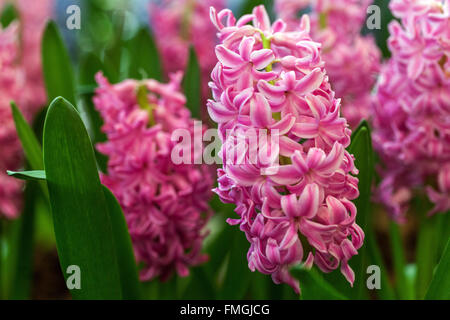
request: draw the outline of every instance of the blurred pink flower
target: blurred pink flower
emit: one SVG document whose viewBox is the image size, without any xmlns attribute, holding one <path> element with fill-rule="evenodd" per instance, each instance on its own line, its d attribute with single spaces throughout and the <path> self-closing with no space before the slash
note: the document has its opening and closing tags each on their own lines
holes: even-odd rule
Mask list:
<svg viewBox="0 0 450 320">
<path fill-rule="evenodd" d="M 26 90 L 24 90 L 21 104 L 26 105 L 34 115 L 46 104 L 47 99 L 42 72 L 41 51 L 41 42 L 46 23 L 52 14 L 54 0 L 41 0 L 37 1 L 21 0 L 17 0 L 17 6 L 20 13 L 21 37 L 21 54 L 20 63 L 25 73 L 26 85 Z"/>
<path fill-rule="evenodd" d="M 214 28 L 211 24 L 209 18 L 209 6 L 220 8 L 224 6 L 224 0 L 162 0 L 160 4 L 152 3 L 150 6 L 150 23 L 153 29 L 160 52 L 164 69 L 166 75 L 180 70 L 184 71 L 187 63 L 189 46 L 192 44 L 196 52 L 202 73 L 202 93 L 204 101 L 209 97 L 209 90 L 207 84 L 209 80 L 209 76 L 215 64 L 215 57 L 211 53 L 217 42 Z"/>
<path fill-rule="evenodd" d="M 21 145 L 16 133 L 16 131 L 10 108 L 10 102 L 19 98 L 24 84 L 24 77 L 21 69 L 15 65 L 19 46 L 18 40 L 19 36 L 17 23 L 13 23 L 8 28 L 4 29 L 0 28 L 0 129 L 0 150 L 1 154 L 0 161 L 0 217 L 3 215 L 8 218 L 12 219 L 17 217 L 21 210 L 21 198 L 23 183 L 14 178 L 7 176 L 6 170 L 15 170 L 20 169 L 22 158 Z"/>
<path fill-rule="evenodd" d="M 19 215 L 21 208 L 23 183 L 6 175 L 6 170 L 17 170 L 21 169 L 23 158 L 21 144 L 17 136 L 13 119 L 10 110 L 10 102 L 15 101 L 28 121 L 32 121 L 35 114 L 46 103 L 46 95 L 42 77 L 40 57 L 41 53 L 40 42 L 46 19 L 50 16 L 52 0 L 40 1 L 29 1 L 21 0 L 13 3 L 18 11 L 20 16 L 18 21 L 14 21 L 5 29 L 0 28 L 0 147 L 0 214 L 10 218 L 15 218 Z M 0 0 L 0 10 L 10 1 Z"/>
<path fill-rule="evenodd" d="M 373 117 L 374 129 L 373 138 L 375 147 L 381 156 L 383 167 L 379 169 L 383 179 L 378 189 L 377 197 L 389 210 L 393 218 L 402 221 L 410 201 L 417 192 L 427 193 L 430 200 L 436 205 L 430 213 L 445 212 L 450 209 L 450 200 L 448 176 L 450 161 L 450 73 L 449 57 L 450 29 L 449 1 L 393 0 L 390 5 L 393 12 L 401 21 L 393 21 L 389 27 L 391 35 L 388 41 L 393 56 L 383 67 L 374 101 Z"/>
<path fill-rule="evenodd" d="M 350 144 L 350 132 L 345 119 L 339 116 L 340 102 L 331 90 L 320 53 L 320 45 L 310 39 L 308 15 L 303 17 L 297 31 L 287 32 L 285 23 L 280 19 L 271 25 L 267 14 L 263 6 L 257 6 L 252 13 L 236 21 L 230 10 L 217 11 L 211 8 L 211 19 L 219 31 L 218 36 L 222 43 L 215 48 L 218 62 L 212 73 L 210 85 L 214 99 L 207 102 L 210 115 L 219 125 L 219 131 L 223 144 L 220 153 L 224 163 L 223 168 L 218 170 L 218 187 L 215 191 L 223 202 L 236 204 L 235 212 L 239 215 L 239 219 L 228 219 L 229 224 L 238 224 L 250 243 L 248 254 L 249 269 L 271 275 L 275 283 L 287 283 L 299 294 L 299 283 L 288 273 L 291 266 L 302 263 L 309 268 L 314 263 L 325 272 L 329 272 L 341 266 L 341 271 L 351 284 L 354 280 L 354 274 L 347 262 L 363 244 L 364 233 L 355 222 L 356 208 L 350 201 L 359 196 L 353 156 L 344 149 Z M 250 143 L 259 129 L 264 130 L 271 139 L 261 139 L 257 145 Z M 305 253 L 299 234 L 304 235 L 312 250 Z M 263 152 L 265 157 L 254 159 L 254 154 Z"/>
<path fill-rule="evenodd" d="M 100 112 L 104 121 L 103 130 L 108 138 L 108 142 L 97 145 L 98 150 L 108 156 L 108 174 L 102 176 L 103 183 L 110 188 L 122 206 L 132 239 L 137 260 L 145 265 L 141 273 L 141 280 L 150 280 L 158 276 L 165 281 L 175 269 L 180 276 L 188 276 L 189 267 L 206 261 L 208 257 L 201 253 L 202 243 L 206 233 L 204 229 L 210 215 L 208 203 L 211 196 L 212 180 L 210 170 L 204 165 L 173 164 L 171 157 L 172 151 L 177 142 L 170 139 L 175 129 L 186 129 L 193 135 L 194 122 L 190 117 L 190 112 L 185 106 L 185 97 L 180 91 L 181 72 L 172 76 L 169 84 L 163 84 L 153 80 L 127 80 L 114 85 L 109 84 L 102 74 L 97 75 L 98 88 L 94 100 L 95 106 Z"/>
<path fill-rule="evenodd" d="M 350 126 L 355 128 L 361 120 L 368 117 L 370 112 L 371 91 L 376 81 L 376 76 L 379 72 L 381 55 L 379 50 L 371 36 L 361 36 L 360 31 L 363 26 L 366 15 L 366 9 L 372 0 L 319 0 L 315 1 L 277 0 L 275 8 L 279 17 L 288 17 L 288 29 L 297 30 L 299 22 L 297 15 L 301 10 L 311 7 L 311 33 L 313 40 L 322 43 L 322 55 L 333 89 L 338 97 L 342 98 L 342 111 Z"/>
</svg>

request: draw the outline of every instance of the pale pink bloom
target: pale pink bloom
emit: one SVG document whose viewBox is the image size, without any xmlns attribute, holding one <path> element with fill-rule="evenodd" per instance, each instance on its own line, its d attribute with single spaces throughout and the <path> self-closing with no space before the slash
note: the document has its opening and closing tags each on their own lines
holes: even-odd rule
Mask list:
<svg viewBox="0 0 450 320">
<path fill-rule="evenodd" d="M 186 129 L 193 138 L 194 121 L 185 105 L 186 99 L 180 91 L 180 84 L 182 73 L 172 75 L 169 84 L 163 84 L 153 80 L 126 80 L 112 86 L 101 73 L 97 75 L 98 88 L 94 100 L 95 106 L 100 112 L 104 121 L 103 130 L 108 138 L 108 142 L 97 145 L 98 150 L 109 157 L 107 174 L 102 176 L 103 183 L 110 188 L 122 206 L 132 240 L 137 261 L 144 264 L 141 274 L 141 280 L 150 280 L 156 277 L 166 280 L 175 271 L 181 276 L 188 276 L 189 267 L 205 262 L 208 257 L 201 253 L 203 240 L 206 235 L 204 228 L 211 213 L 208 204 L 211 195 L 212 177 L 209 168 L 204 165 L 174 164 L 171 157 L 172 151 L 178 142 L 170 140 L 175 129 Z M 144 105 L 140 105 L 136 95 L 143 90 L 147 90 Z"/>
<path fill-rule="evenodd" d="M 211 53 L 217 43 L 214 27 L 211 24 L 209 18 L 209 7 L 214 6 L 221 9 L 224 5 L 224 0 L 162 0 L 160 4 L 150 3 L 150 23 L 152 27 L 160 53 L 164 69 L 166 75 L 176 71 L 185 70 L 188 57 L 188 49 L 192 44 L 196 52 L 202 73 L 202 94 L 205 101 L 209 96 L 209 90 L 207 84 L 209 80 L 209 76 L 215 64 L 215 57 Z"/>
<path fill-rule="evenodd" d="M 281 19 L 271 24 L 263 6 L 254 7 L 253 13 L 236 20 L 229 10 L 217 11 L 211 8 L 211 19 L 219 31 L 218 36 L 222 43 L 215 48 L 218 62 L 211 75 L 211 86 L 214 99 L 208 101 L 208 108 L 211 118 L 219 124 L 219 133 L 223 143 L 220 155 L 224 162 L 223 168 L 218 170 L 218 187 L 215 191 L 223 202 L 236 204 L 237 219 L 228 219 L 229 224 L 238 224 L 250 243 L 248 254 L 249 269 L 271 275 L 275 283 L 288 283 L 298 294 L 299 284 L 289 273 L 289 268 L 298 263 L 310 268 L 314 262 L 325 273 L 341 266 L 341 271 L 351 284 L 354 280 L 354 275 L 347 262 L 361 246 L 364 238 L 363 232 L 355 223 L 356 209 L 350 201 L 359 196 L 353 156 L 344 149 L 349 145 L 351 132 L 344 118 L 339 115 L 340 103 L 331 89 L 321 56 L 320 44 L 312 41 L 309 35 L 309 18 L 304 16 L 297 31 L 286 31 L 286 25 Z M 305 252 L 300 235 L 304 235 L 314 250 Z M 268 139 L 259 139 L 256 145 L 251 140 L 262 130 L 267 133 Z"/>
<path fill-rule="evenodd" d="M 39 111 L 45 104 L 47 100 L 42 71 L 42 63 L 41 58 L 42 54 L 41 45 L 43 33 L 47 22 L 51 17 L 54 3 L 54 0 L 41 0 L 37 1 L 21 0 L 17 0 L 17 6 L 20 13 L 21 33 L 21 56 L 20 60 L 21 65 L 24 70 L 26 79 L 26 89 L 23 93 L 22 101 L 33 114 Z"/>
<path fill-rule="evenodd" d="M 22 158 L 21 144 L 17 136 L 15 127 L 10 108 L 10 102 L 15 99 L 19 99 L 24 83 L 24 77 L 21 69 L 15 65 L 19 47 L 18 38 L 19 38 L 18 25 L 15 23 L 10 25 L 7 29 L 0 29 L 0 130 L 0 149 L 1 153 L 0 162 L 0 217 L 15 218 L 19 215 L 21 208 L 23 183 L 14 178 L 7 176 L 6 170 L 15 170 L 20 169 Z"/>
<path fill-rule="evenodd" d="M 449 1 L 393 0 L 390 6 L 393 12 L 402 22 L 392 22 L 390 26 L 391 35 L 389 39 L 389 46 L 392 52 L 392 57 L 383 67 L 374 101 L 373 114 L 374 131 L 373 136 L 374 144 L 382 160 L 382 165 L 379 169 L 383 179 L 378 189 L 377 199 L 387 207 L 393 218 L 402 221 L 412 199 L 416 193 L 426 193 L 435 206 L 430 213 L 445 212 L 450 209 L 450 195 L 448 191 L 448 169 L 450 161 L 450 69 L 447 62 L 450 56 L 447 44 L 450 43 L 450 28 Z"/>
<path fill-rule="evenodd" d="M 361 36 L 360 31 L 364 24 L 366 16 L 366 10 L 371 0 L 324 0 L 312 1 L 278 0 L 275 7 L 279 18 L 288 17 L 288 29 L 297 30 L 300 20 L 297 16 L 301 9 L 311 8 L 311 36 L 316 41 L 322 43 L 322 54 L 332 87 L 337 97 L 342 98 L 342 111 L 351 127 L 355 128 L 361 120 L 367 118 L 370 113 L 370 94 L 376 80 L 376 76 L 379 72 L 381 54 L 372 36 Z"/>
<path fill-rule="evenodd" d="M 21 208 L 23 183 L 6 175 L 6 170 L 20 170 L 23 163 L 23 157 L 21 149 L 21 144 L 17 136 L 13 119 L 10 110 L 10 102 L 15 101 L 27 120 L 31 122 L 35 114 L 46 103 L 46 98 L 41 69 L 41 47 L 40 43 L 46 20 L 50 15 L 52 1 L 48 0 L 42 1 L 29 1 L 22 0 L 11 2 L 19 12 L 20 18 L 5 29 L 0 28 L 0 155 L 0 214 L 10 218 L 15 218 L 19 215 Z M 0 0 L 0 10 L 10 1 Z"/>
</svg>

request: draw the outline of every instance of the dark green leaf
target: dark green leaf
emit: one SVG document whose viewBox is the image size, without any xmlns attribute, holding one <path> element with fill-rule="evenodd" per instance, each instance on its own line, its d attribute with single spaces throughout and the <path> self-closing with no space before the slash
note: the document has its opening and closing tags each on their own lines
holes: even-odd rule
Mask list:
<svg viewBox="0 0 450 320">
<path fill-rule="evenodd" d="M 433 278 L 430 285 L 425 298 L 431 300 L 431 299 L 438 300 L 449 300 L 450 298 L 450 244 L 450 239 L 449 237 L 446 247 L 438 265 Z"/>
<path fill-rule="evenodd" d="M 118 263 L 113 232 L 113 228 L 108 210 L 108 205 L 98 174 L 93 149 L 88 134 L 78 113 L 68 101 L 60 97 L 52 102 L 47 113 L 44 129 L 44 161 L 53 219 L 55 235 L 60 263 L 66 280 L 70 275 L 66 273 L 68 266 L 75 265 L 79 266 L 81 271 L 81 289 L 72 289 L 71 293 L 74 299 L 119 299 L 123 297 Z"/>
<path fill-rule="evenodd" d="M 339 292 L 325 280 L 322 277 L 318 271 L 314 268 L 310 270 L 307 270 L 300 267 L 295 267 L 291 269 L 291 274 L 298 279 L 300 283 L 301 293 L 300 298 L 306 300 L 320 300 L 324 299 L 335 300 L 343 300 L 347 298 Z"/>
<path fill-rule="evenodd" d="M 381 275 L 381 289 L 376 291 L 378 298 L 385 300 L 391 300 L 395 299 L 394 292 L 388 278 L 387 269 L 381 255 L 381 253 L 376 241 L 376 237 L 371 224 L 369 224 L 368 228 L 365 232 L 365 244 L 367 256 L 367 265 L 376 265 L 380 267 Z"/>
<path fill-rule="evenodd" d="M 197 56 L 193 47 L 191 47 L 189 51 L 189 58 L 184 77 L 183 82 L 183 86 L 184 92 L 186 96 L 187 102 L 186 104 L 194 118 L 200 119 L 201 101 L 201 76 L 200 67 L 198 61 Z"/>
<path fill-rule="evenodd" d="M 229 258 L 223 285 L 219 293 L 219 299 L 243 299 L 250 285 L 251 272 L 248 267 L 248 263 L 246 254 L 248 250 L 249 244 L 243 232 L 235 228 L 230 250 L 229 251 Z M 230 225 L 228 228 L 232 228 Z"/>
<path fill-rule="evenodd" d="M 14 20 L 18 19 L 19 15 L 16 9 L 13 4 L 7 4 L 3 7 L 3 11 L 1 13 L 0 19 L 0 23 L 3 28 L 7 28 Z"/>
<path fill-rule="evenodd" d="M 74 74 L 69 55 L 56 24 L 53 22 L 49 22 L 44 32 L 42 43 L 42 57 L 43 71 L 48 100 L 51 101 L 59 96 L 63 96 L 74 105 L 76 105 L 76 95 Z"/>
<path fill-rule="evenodd" d="M 37 181 L 42 180 L 46 181 L 46 175 L 44 170 L 26 171 L 16 172 L 7 170 L 7 174 L 10 176 L 23 180 L 33 180 Z"/>
<path fill-rule="evenodd" d="M 247 1 L 243 1 L 239 11 L 239 16 L 243 16 L 245 14 L 251 14 L 254 7 L 261 5 L 264 5 L 269 16 L 272 22 L 273 21 L 275 20 L 275 14 L 273 8 L 274 4 L 274 0 L 245 0 Z"/>
<path fill-rule="evenodd" d="M 14 103 L 11 103 L 11 109 L 17 132 L 20 140 L 27 160 L 31 168 L 36 171 L 43 170 L 44 168 L 42 152 L 41 146 L 35 134 L 32 129 L 26 121 L 22 114 L 18 108 Z M 48 190 L 45 182 L 40 182 L 41 189 L 45 197 L 48 199 Z M 30 176 L 29 178 L 33 180 L 37 179 L 40 180 L 46 180 L 41 178 L 43 177 L 38 176 Z M 26 178 L 24 175 L 22 178 Z M 19 178 L 21 177 L 15 176 Z"/>
<path fill-rule="evenodd" d="M 128 299 L 139 299 L 141 295 L 140 292 L 140 285 L 137 270 L 136 262 L 133 251 L 132 243 L 122 209 L 114 196 L 109 189 L 103 186 L 103 189 L 108 207 L 116 249 L 121 282 L 122 288 L 123 298 Z"/>
<path fill-rule="evenodd" d="M 7 259 L 8 263 L 6 264 L 8 284 L 7 295 L 8 299 L 17 300 L 22 300 L 30 298 L 31 291 L 33 256 L 35 208 L 35 204 L 38 188 L 37 183 L 29 182 L 26 187 L 24 197 L 24 209 L 19 218 L 12 222 L 8 239 L 9 255 Z"/>
<path fill-rule="evenodd" d="M 439 227 L 442 215 L 435 215 L 430 217 L 425 213 L 429 211 L 431 205 L 427 199 L 421 199 L 418 209 L 420 217 L 419 232 L 417 242 L 416 256 L 417 276 L 415 284 L 416 286 L 416 299 L 422 299 L 424 298 L 433 276 L 433 271 L 439 258 L 438 253 L 438 247 L 440 239 L 439 231 L 441 231 Z"/>
<path fill-rule="evenodd" d="M 91 87 L 90 91 L 81 94 L 80 112 L 89 134 L 92 142 L 94 145 L 98 143 L 106 141 L 106 136 L 102 131 L 103 121 L 99 113 L 96 109 L 93 102 L 94 90 L 97 86 L 95 79 L 96 72 L 102 71 L 104 75 L 108 78 L 108 73 L 103 64 L 97 56 L 91 53 L 84 55 L 80 64 L 79 81 L 81 86 L 86 87 Z M 108 157 L 95 150 L 96 159 L 99 167 L 102 172 L 106 172 Z"/>
<path fill-rule="evenodd" d="M 148 78 L 160 81 L 162 80 L 162 73 L 160 59 L 156 44 L 152 35 L 147 28 L 142 28 L 137 33 L 135 37 L 131 39 L 129 44 L 130 62 L 129 77 L 136 79 L 141 79 Z"/>
<path fill-rule="evenodd" d="M 14 103 L 11 103 L 11 108 L 13 117 L 18 135 L 22 144 L 25 154 L 26 158 L 33 170 L 43 170 L 44 168 L 41 145 L 39 143 L 33 131 L 24 118 L 20 111 Z"/>
<path fill-rule="evenodd" d="M 404 249 L 398 224 L 394 222 L 390 222 L 389 230 L 393 261 L 394 263 L 394 267 L 396 284 L 396 288 L 400 299 L 414 299 L 413 290 L 409 285 L 406 275 L 406 261 Z"/>
</svg>

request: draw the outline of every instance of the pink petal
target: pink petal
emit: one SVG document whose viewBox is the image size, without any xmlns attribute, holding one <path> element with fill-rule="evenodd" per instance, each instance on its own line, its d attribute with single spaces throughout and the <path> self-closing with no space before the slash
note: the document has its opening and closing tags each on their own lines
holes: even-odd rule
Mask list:
<svg viewBox="0 0 450 320">
<path fill-rule="evenodd" d="M 250 61 L 253 62 L 254 66 L 257 70 L 261 70 L 267 67 L 274 59 L 275 58 L 273 53 L 272 50 L 268 49 L 263 49 L 252 52 L 250 57 Z"/>
<path fill-rule="evenodd" d="M 222 45 L 218 45 L 220 46 L 216 46 L 215 52 L 218 59 L 221 62 L 223 66 L 233 68 L 239 67 L 243 65 L 244 61 L 241 56 L 234 52 L 228 49 L 224 46 Z"/>
</svg>

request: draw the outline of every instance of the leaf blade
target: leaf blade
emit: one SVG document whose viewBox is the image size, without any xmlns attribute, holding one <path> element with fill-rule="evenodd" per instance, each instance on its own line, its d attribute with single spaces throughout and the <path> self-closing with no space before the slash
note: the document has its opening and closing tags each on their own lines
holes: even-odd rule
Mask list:
<svg viewBox="0 0 450 320">
<path fill-rule="evenodd" d="M 8 175 L 16 178 L 22 180 L 41 181 L 46 181 L 46 175 L 44 170 L 20 171 L 22 172 L 9 171 L 8 169 L 7 173 Z"/>
<path fill-rule="evenodd" d="M 122 299 L 119 270 L 112 232 L 112 225 L 110 220 L 104 193 L 98 174 L 92 146 L 87 132 L 80 117 L 72 105 L 66 100 L 62 98 L 56 98 L 51 104 L 48 111 L 44 127 L 44 162 L 50 198 L 57 248 L 61 266 L 66 280 L 69 275 L 65 273 L 69 265 L 76 265 L 80 267 L 82 278 L 82 286 L 80 290 L 75 289 L 70 291 L 74 299 Z"/>
<path fill-rule="evenodd" d="M 127 226 L 122 209 L 114 196 L 109 189 L 103 186 L 106 202 L 108 206 L 109 214 L 111 220 L 114 238 L 114 242 L 116 247 L 117 257 L 123 296 L 124 299 L 139 299 L 141 296 L 141 290 L 138 276 L 137 267 L 132 245 L 131 238 L 129 234 Z"/>
<path fill-rule="evenodd" d="M 189 57 L 183 81 L 183 87 L 185 96 L 187 100 L 186 105 L 191 112 L 193 118 L 200 119 L 201 113 L 200 109 L 201 107 L 201 73 L 199 64 L 196 53 L 192 46 L 189 51 Z"/>
<path fill-rule="evenodd" d="M 64 96 L 68 101 L 74 105 L 76 105 L 76 94 L 74 74 L 69 54 L 65 46 L 60 33 L 56 25 L 52 20 L 46 26 L 42 40 L 42 61 L 44 80 L 47 92 L 48 101 L 52 101 L 59 96 Z"/>
<path fill-rule="evenodd" d="M 450 266 L 450 238 L 448 239 L 446 247 L 438 265 L 433 278 L 426 294 L 425 299 L 430 300 L 435 299 L 450 300 L 450 290 L 449 292 L 450 284 L 450 272 L 449 274 Z"/>
</svg>

